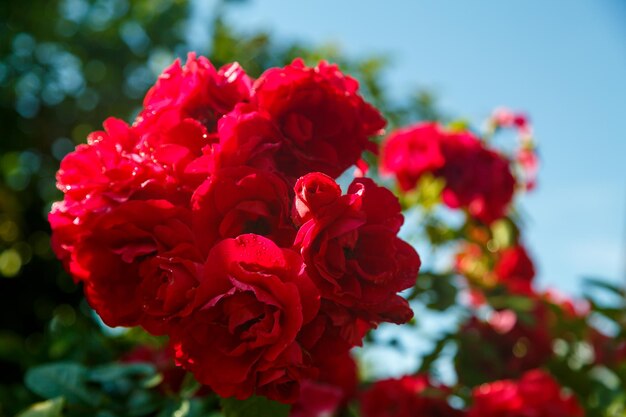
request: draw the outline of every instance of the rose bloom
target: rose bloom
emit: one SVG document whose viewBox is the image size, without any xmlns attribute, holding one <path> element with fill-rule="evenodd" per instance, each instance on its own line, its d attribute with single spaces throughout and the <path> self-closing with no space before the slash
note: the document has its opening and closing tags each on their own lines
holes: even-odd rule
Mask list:
<svg viewBox="0 0 626 417">
<path fill-rule="evenodd" d="M 233 238 L 246 233 L 253 233 L 268 237 L 281 247 L 291 247 L 297 230 L 291 220 L 291 190 L 282 179 L 273 173 L 244 166 L 219 169 L 202 183 L 195 192 L 192 198 L 192 208 L 195 228 L 202 237 L 198 239 L 202 249 L 207 254 L 211 246 L 225 238 Z"/>
<path fill-rule="evenodd" d="M 532 291 L 532 283 L 535 276 L 535 269 L 533 263 L 524 246 L 517 244 L 517 245 L 507 248 L 498 253 L 498 258 L 494 267 L 494 271 L 498 281 L 506 286 L 510 292 L 517 294 L 530 294 Z"/>
<path fill-rule="evenodd" d="M 291 64 L 281 68 L 273 68 L 264 72 L 254 84 L 250 102 L 268 116 L 281 133 L 280 141 L 281 145 L 276 154 L 276 163 L 280 171 L 293 178 L 315 171 L 321 172 L 336 178 L 349 167 L 359 161 L 364 150 L 376 151 L 376 147 L 368 138 L 380 133 L 386 123 L 381 114 L 358 94 L 358 82 L 340 71 L 337 66 L 322 61 L 315 67 L 306 67 L 301 59 L 296 59 Z"/>
<path fill-rule="evenodd" d="M 316 379 L 303 381 L 299 399 L 292 407 L 289 417 L 324 417 L 335 415 L 354 396 L 358 382 L 356 364 L 348 352 L 328 354 L 332 351 L 326 351 L 313 359 L 320 371 Z"/>
<path fill-rule="evenodd" d="M 323 298 L 338 304 L 337 314 L 342 315 L 341 306 L 349 311 L 350 315 L 375 324 L 384 321 L 403 323 L 413 316 L 407 301 L 396 294 L 414 284 L 421 263 L 417 253 L 410 245 L 396 237 L 403 220 L 398 200 L 388 189 L 377 186 L 371 179 L 363 178 L 354 180 L 350 186 L 347 194 L 342 196 L 339 188 L 332 178 L 320 173 L 313 173 L 300 178 L 295 186 L 296 200 L 295 206 L 297 222 L 302 224 L 295 241 L 303 256 L 307 271 L 320 290 Z"/>
<path fill-rule="evenodd" d="M 296 339 L 303 325 L 314 319 L 319 308 L 319 295 L 314 285 L 303 271 L 301 257 L 295 251 L 280 248 L 267 238 L 252 234 L 246 234 L 233 239 L 225 239 L 213 247 L 206 261 L 200 285 L 195 294 L 194 311 L 171 330 L 170 339 L 176 353 L 176 362 L 193 373 L 198 381 L 209 386 L 220 396 L 244 399 L 254 394 L 285 402 L 294 402 L 298 398 L 301 380 L 315 377 L 309 358 Z"/>
<path fill-rule="evenodd" d="M 191 213 L 164 200 L 128 201 L 98 217 L 93 223 L 88 234 L 78 241 L 73 249 L 76 262 L 85 274 L 83 278 L 85 293 L 90 304 L 108 326 L 131 326 L 140 324 L 153 333 L 161 334 L 165 325 L 171 320 L 189 313 L 189 303 L 198 284 L 199 272 L 202 266 L 202 257 L 193 244 L 194 240 L 191 224 Z"/>
<path fill-rule="evenodd" d="M 137 153 L 136 148 L 139 138 L 133 130 L 121 120 L 110 118 L 104 122 L 105 130 L 91 133 L 87 139 L 87 144 L 78 145 L 75 151 L 65 156 L 56 175 L 58 188 L 64 193 L 64 200 L 53 204 L 49 219 L 52 230 L 52 247 L 58 258 L 63 261 L 67 269 L 77 281 L 83 278 L 88 272 L 81 269 L 75 259 L 74 245 L 89 231 L 95 219 L 128 200 L 135 199 L 166 198 L 176 202 L 180 198 L 176 190 L 168 187 L 163 180 L 164 176 L 159 167 L 145 160 Z"/>
<path fill-rule="evenodd" d="M 446 183 L 442 196 L 444 203 L 451 208 L 465 208 L 472 217 L 488 224 L 503 217 L 506 213 L 513 196 L 516 184 L 510 168 L 510 162 L 500 154 L 487 148 L 470 132 L 449 133 L 442 137 L 442 150 L 446 163 L 437 174 L 444 178 Z"/>
<path fill-rule="evenodd" d="M 473 404 L 468 413 L 468 417 L 583 417 L 585 413 L 573 395 L 565 393 L 561 387 L 550 375 L 540 370 L 532 370 L 527 372 L 518 380 L 503 380 L 481 385 L 473 390 Z"/>
<path fill-rule="evenodd" d="M 190 193 L 205 178 L 208 172 L 203 156 L 210 151 L 212 145 L 218 141 L 217 128 L 218 120 L 233 109 L 236 104 L 249 99 L 252 81 L 237 63 L 228 64 L 217 70 L 207 58 L 190 53 L 184 67 L 178 59 L 158 77 L 156 84 L 148 91 L 144 100 L 144 109 L 138 116 L 133 126 L 141 137 L 140 149 L 142 154 L 162 167 L 167 173 L 169 179 Z"/>
<path fill-rule="evenodd" d="M 435 123 L 420 123 L 392 132 L 382 146 L 381 171 L 395 176 L 402 190 L 407 191 L 415 188 L 423 174 L 430 173 L 445 180 L 445 187 L 442 193 L 443 202 L 449 207 L 465 209 L 472 217 L 488 224 L 506 215 L 515 187 L 515 179 L 511 173 L 510 162 L 500 154 L 488 148 L 469 131 L 459 132 L 448 131 Z"/>
<path fill-rule="evenodd" d="M 442 152 L 440 136 L 444 135 L 438 123 L 422 123 L 416 125 L 394 130 L 385 140 L 382 146 L 380 164 L 382 173 L 395 175 L 399 185 L 404 192 L 415 188 L 422 175 L 429 172 L 434 172 L 443 167 L 446 161 Z"/>
<path fill-rule="evenodd" d="M 183 119 L 192 119 L 201 123 L 206 129 L 209 134 L 215 133 L 218 119 L 233 109 L 236 104 L 249 99 L 253 80 L 248 76 L 238 63 L 230 63 L 217 70 L 205 56 L 198 57 L 193 53 L 189 53 L 185 65 L 178 59 L 160 75 L 155 84 L 147 93 L 143 101 L 144 109 L 139 115 L 135 124 L 142 126 L 157 124 L 161 129 L 175 126 Z"/>
<path fill-rule="evenodd" d="M 594 328 L 590 328 L 588 334 L 588 341 L 592 347 L 594 352 L 594 363 L 606 366 L 611 369 L 613 369 L 626 362 L 626 341 L 613 337 L 607 335 Z"/>
<path fill-rule="evenodd" d="M 509 293 L 529 296 L 533 295 L 532 285 L 535 275 L 534 265 L 524 246 L 518 243 L 493 253 L 480 245 L 472 243 L 464 244 L 461 251 L 455 257 L 455 268 L 458 273 L 466 277 L 470 283 L 480 288 L 472 288 L 472 290 L 491 289 L 499 285 L 505 287 Z"/>
<path fill-rule="evenodd" d="M 510 310 L 495 311 L 487 322 L 473 317 L 461 327 L 459 342 L 459 348 L 455 364 L 460 382 L 472 386 L 494 379 L 511 378 L 519 377 L 523 372 L 543 365 L 552 355 L 552 338 L 549 330 L 549 326 L 545 321 L 545 311 L 541 308 L 536 308 L 533 313 L 532 322 L 527 323 L 519 318 L 516 313 Z"/>
<path fill-rule="evenodd" d="M 448 387 L 433 385 L 425 374 L 416 376 L 407 376 L 397 379 L 388 379 L 375 382 L 370 388 L 363 392 L 360 398 L 360 409 L 363 417 L 463 417 L 465 413 L 450 406 L 447 401 L 449 393 Z"/>
<path fill-rule="evenodd" d="M 210 164 L 216 167 L 228 167 L 246 165 L 265 170 L 278 172 L 275 159 L 275 155 L 281 145 L 282 135 L 278 126 L 274 124 L 269 114 L 248 103 L 240 103 L 234 109 L 219 120 L 218 127 L 219 141 L 211 147 Z"/>
</svg>

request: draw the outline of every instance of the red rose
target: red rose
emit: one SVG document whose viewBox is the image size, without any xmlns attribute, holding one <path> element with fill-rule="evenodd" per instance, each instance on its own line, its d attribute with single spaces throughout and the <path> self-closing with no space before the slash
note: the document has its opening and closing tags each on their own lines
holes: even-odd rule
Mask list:
<svg viewBox="0 0 626 417">
<path fill-rule="evenodd" d="M 191 304 L 195 291 L 199 284 L 199 280 L 202 275 L 203 259 L 195 245 L 190 242 L 184 242 L 177 245 L 171 250 L 156 254 L 142 262 L 139 269 L 140 283 L 138 290 L 143 301 L 142 308 L 143 314 L 139 323 L 152 334 L 166 334 L 168 326 L 172 320 L 177 320 L 191 313 Z"/>
<path fill-rule="evenodd" d="M 145 323 L 148 329 L 159 333 L 160 325 L 184 312 L 194 289 L 197 285 L 192 272 L 171 265 L 178 263 L 185 264 L 190 268 L 201 259 L 193 244 L 193 236 L 190 225 L 190 212 L 162 200 L 129 201 L 102 215 L 95 221 L 89 232 L 74 247 L 76 261 L 87 274 L 84 278 L 85 291 L 88 301 L 108 326 L 131 326 Z"/>
<path fill-rule="evenodd" d="M 545 321 L 545 313 L 542 305 L 538 304 L 529 323 L 522 320 L 513 311 L 505 310 L 493 313 L 489 321 L 481 321 L 473 317 L 460 329 L 459 348 L 456 360 L 457 371 L 460 381 L 471 386 L 491 380 L 513 377 L 518 377 L 525 371 L 544 365 L 552 355 L 552 338 L 549 330 L 549 326 Z"/>
<path fill-rule="evenodd" d="M 93 222 L 100 216 L 129 200 L 166 199 L 173 202 L 179 202 L 184 198 L 179 191 L 167 184 L 164 173 L 160 167 L 142 157 L 136 150 L 140 139 L 135 131 L 120 120 L 109 118 L 104 123 L 105 131 L 92 132 L 88 137 L 88 143 L 77 146 L 76 150 L 64 157 L 57 175 L 57 187 L 64 192 L 64 201 L 54 203 L 49 218 L 52 230 L 52 246 L 56 254 L 64 263 L 75 279 L 83 279 L 88 272 L 81 269 L 75 259 L 74 245 L 84 234 L 89 232 Z"/>
<path fill-rule="evenodd" d="M 444 165 L 445 161 L 441 148 L 440 138 L 443 134 L 438 124 L 434 123 L 423 123 L 393 131 L 387 138 L 381 147 L 381 172 L 394 175 L 403 191 L 407 191 L 414 188 L 423 174 L 436 171 Z"/>
<path fill-rule="evenodd" d="M 141 141 L 138 148 L 143 157 L 159 167 L 165 174 L 164 182 L 184 193 L 187 202 L 194 190 L 206 177 L 210 172 L 203 159 L 204 153 L 215 140 L 209 137 L 206 129 L 199 121 L 189 118 L 173 123 L 168 127 L 156 125 L 149 126 L 145 125 L 140 125 L 133 127 L 141 136 Z"/>
<path fill-rule="evenodd" d="M 313 321 L 304 326 L 298 340 L 311 354 L 313 357 L 322 358 L 329 352 L 335 352 L 336 356 L 348 352 L 353 346 L 361 346 L 364 337 L 368 331 L 372 329 L 373 324 L 358 317 L 355 317 L 351 310 L 328 300 L 322 299 L 320 305 L 320 309 L 319 313 Z"/>
<path fill-rule="evenodd" d="M 330 65 L 324 62 L 313 68 L 306 67 L 301 59 L 295 59 L 293 63 L 283 68 L 275 68 L 265 71 L 254 84 L 251 101 L 259 110 L 268 113 L 282 134 L 282 145 L 276 156 L 276 162 L 279 170 L 289 176 L 295 178 L 310 172 L 319 171 L 335 178 L 359 160 L 364 150 L 375 150 L 374 144 L 369 141 L 369 137 L 378 134 L 386 123 L 378 111 L 364 100 L 358 93 L 358 82 L 340 72 L 336 65 Z"/>
<path fill-rule="evenodd" d="M 449 391 L 446 387 L 433 385 L 429 381 L 426 375 L 407 376 L 397 379 L 388 379 L 375 382 L 371 387 L 362 394 L 360 402 L 360 407 L 363 417 L 420 417 L 424 416 L 463 417 L 465 413 L 450 406 L 447 401 Z"/>
<path fill-rule="evenodd" d="M 294 188 L 296 196 L 294 207 L 296 211 L 293 216 L 298 219 L 300 223 L 308 221 L 313 216 L 320 217 L 324 215 L 325 206 L 331 211 L 335 207 L 333 203 L 337 201 L 341 195 L 341 189 L 335 181 L 323 175 L 309 174 L 298 179 Z"/>
<path fill-rule="evenodd" d="M 233 239 L 223 240 L 212 249 L 207 259 L 201 283 L 196 293 L 195 311 L 171 331 L 171 342 L 175 349 L 177 362 L 195 375 L 198 381 L 209 386 L 222 397 L 234 396 L 242 400 L 256 393 L 281 402 L 293 402 L 298 398 L 300 380 L 312 376 L 311 364 L 296 340 L 302 326 L 314 318 L 319 307 L 319 296 L 314 286 L 303 271 L 301 258 L 296 252 L 278 247 L 270 240 L 254 234 L 246 234 Z"/>
<path fill-rule="evenodd" d="M 158 77 L 156 84 L 147 92 L 144 101 L 144 109 L 137 118 L 136 124 L 141 125 L 157 123 L 161 128 L 168 128 L 187 118 L 195 119 L 205 126 L 209 133 L 215 133 L 217 120 L 223 115 L 232 110 L 236 104 L 249 99 L 252 81 L 237 63 L 228 64 L 217 70 L 206 57 L 198 57 L 193 53 L 189 53 L 184 67 L 178 59 Z"/>
<path fill-rule="evenodd" d="M 469 417 L 583 417 L 584 413 L 575 397 L 570 394 L 565 394 L 560 386 L 551 376 L 540 370 L 533 370 L 524 374 L 519 381 L 507 380 L 498 381 L 482 385 L 473 390 L 473 404 L 468 413 Z"/>
<path fill-rule="evenodd" d="M 291 247 L 296 231 L 290 217 L 291 211 L 290 190 L 281 178 L 267 171 L 242 166 L 219 170 L 210 176 L 195 192 L 192 199 L 192 205 L 195 228 L 200 235 L 198 240 L 206 254 L 212 245 L 225 238 L 233 238 L 246 233 L 253 233 L 268 237 L 281 247 Z"/>
<path fill-rule="evenodd" d="M 504 215 L 514 192 L 515 181 L 510 171 L 509 161 L 496 152 L 486 148 L 480 140 L 469 132 L 447 133 L 442 139 L 442 149 L 446 162 L 440 173 L 446 181 L 446 186 L 443 193 L 443 200 L 448 206 L 453 208 L 464 207 L 474 217 L 486 223 L 490 223 Z"/>
<path fill-rule="evenodd" d="M 611 369 L 617 369 L 615 368 L 626 361 L 626 341 L 619 338 L 608 336 L 594 328 L 590 328 L 588 334 L 588 343 L 592 346 L 594 353 L 594 363 L 603 365 Z"/>
<path fill-rule="evenodd" d="M 470 284 L 477 284 L 480 289 L 491 289 L 498 285 L 505 287 L 510 293 L 519 295 L 534 296 L 532 286 L 535 275 L 534 265 L 523 245 L 519 243 L 494 253 L 479 244 L 470 243 L 464 245 L 461 251 L 456 255 L 455 264 L 455 269 L 469 280 Z"/>
<path fill-rule="evenodd" d="M 411 246 L 396 236 L 403 220 L 398 201 L 392 193 L 367 178 L 356 179 L 350 186 L 347 195 L 338 196 L 333 179 L 320 173 L 312 173 L 298 180 L 296 191 L 296 207 L 305 208 L 300 210 L 308 218 L 301 227 L 296 238 L 296 246 L 301 249 L 307 271 L 320 290 L 323 297 L 349 310 L 352 315 L 374 323 L 385 321 L 400 323 L 408 321 L 412 316 L 412 312 L 406 301 L 396 293 L 414 285 L 420 264 L 419 256 Z"/>
<path fill-rule="evenodd" d="M 512 293 L 523 294 L 530 294 L 532 291 L 532 282 L 535 275 L 535 271 L 533 263 L 523 245 L 518 244 L 509 248 L 507 248 L 500 252 L 494 270 L 499 282 L 505 285 Z"/>
<path fill-rule="evenodd" d="M 219 142 L 214 147 L 214 164 L 219 167 L 246 165 L 269 170 L 276 170 L 274 158 L 274 154 L 280 147 L 282 136 L 278 128 L 273 122 L 269 114 L 259 111 L 249 103 L 240 103 L 232 111 L 220 119 L 218 124 Z"/>
<path fill-rule="evenodd" d="M 442 196 L 443 202 L 449 207 L 466 209 L 471 216 L 485 223 L 490 223 L 506 215 L 515 187 L 515 179 L 511 173 L 510 162 L 500 154 L 487 148 L 471 132 L 450 132 L 433 123 L 421 123 L 392 132 L 383 146 L 381 162 L 381 171 L 394 174 L 401 188 L 406 191 L 416 187 L 421 176 L 427 172 L 446 180 Z"/>
<path fill-rule="evenodd" d="M 316 380 L 307 380 L 303 382 L 299 399 L 293 406 L 290 413 L 290 417 L 323 417 L 333 415 L 351 399 L 355 393 L 358 380 L 356 372 L 356 364 L 347 350 L 342 353 L 336 351 L 325 351 L 313 359 L 320 372 Z M 328 355 L 332 352 L 335 354 Z"/>
<path fill-rule="evenodd" d="M 488 224 L 504 216 L 512 199 L 515 188 L 515 180 L 510 169 L 510 162 L 502 156 L 494 151 L 488 149 L 474 136 L 468 132 L 446 134 L 442 139 L 442 149 L 446 162 L 439 173 L 446 180 L 446 185 L 442 195 L 444 203 L 452 208 L 465 207 L 471 216 Z"/>
<path fill-rule="evenodd" d="M 160 75 L 156 83 L 148 92 L 144 100 L 144 109 L 137 118 L 133 126 L 141 137 L 140 150 L 142 155 L 162 167 L 168 175 L 168 179 L 178 187 L 191 194 L 207 175 L 206 162 L 202 157 L 218 139 L 217 132 L 217 122 L 224 115 L 232 110 L 237 103 L 248 100 L 252 81 L 237 63 L 229 64 L 217 71 L 207 58 L 190 53 L 184 67 L 178 59 Z"/>
</svg>

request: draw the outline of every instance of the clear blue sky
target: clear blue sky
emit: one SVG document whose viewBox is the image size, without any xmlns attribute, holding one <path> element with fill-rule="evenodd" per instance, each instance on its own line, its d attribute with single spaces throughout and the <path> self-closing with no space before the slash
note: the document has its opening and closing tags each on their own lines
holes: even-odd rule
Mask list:
<svg viewBox="0 0 626 417">
<path fill-rule="evenodd" d="M 295 39 L 315 44 L 332 42 L 339 45 L 350 56 L 381 54 L 391 56 L 393 64 L 387 74 L 387 82 L 394 94 L 401 95 L 416 86 L 425 86 L 437 94 L 444 110 L 479 123 L 498 105 L 528 111 L 534 124 L 543 161 L 538 191 L 527 197 L 525 206 L 529 219 L 526 238 L 540 269 L 539 283 L 543 287 L 552 286 L 571 293 L 580 291 L 581 276 L 592 275 L 624 283 L 626 278 L 626 2 L 619 0 L 510 0 L 459 1 L 455 0 L 388 0 L 250 0 L 247 4 L 230 7 L 227 20 L 241 30 L 268 29 L 281 39 Z"/>
</svg>

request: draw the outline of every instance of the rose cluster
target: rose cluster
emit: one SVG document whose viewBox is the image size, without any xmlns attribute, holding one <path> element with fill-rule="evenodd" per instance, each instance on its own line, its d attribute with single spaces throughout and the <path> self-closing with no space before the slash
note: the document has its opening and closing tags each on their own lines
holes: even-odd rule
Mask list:
<svg viewBox="0 0 626 417">
<path fill-rule="evenodd" d="M 453 408 L 449 402 L 451 391 L 448 387 L 431 383 L 426 375 L 413 375 L 395 379 L 382 380 L 373 384 L 360 398 L 360 407 L 363 417 L 518 417 L 584 417 L 584 412 L 576 398 L 567 392 L 546 372 L 535 369 L 525 373 L 517 380 L 500 380 L 481 385 L 473 390 L 467 409 Z"/>
<path fill-rule="evenodd" d="M 361 155 L 366 150 L 375 151 L 371 137 L 380 134 L 386 123 L 378 111 L 359 95 L 357 82 L 326 62 L 309 68 L 299 59 L 283 68 L 271 68 L 253 81 L 237 63 L 216 69 L 208 59 L 191 54 L 184 66 L 178 60 L 159 77 L 145 98 L 141 112 L 131 126 L 118 119 L 107 119 L 103 131 L 91 133 L 86 142 L 64 158 L 56 178 L 65 198 L 54 204 L 50 216 L 53 249 L 76 281 L 82 283 L 89 303 L 108 326 L 141 326 L 154 335 L 168 335 L 177 363 L 221 396 L 243 399 L 256 394 L 284 402 L 296 402 L 303 380 L 327 381 L 335 365 L 328 357 L 345 357 L 350 348 L 360 344 L 366 331 L 383 322 L 404 323 L 412 317 L 412 310 L 398 292 L 414 285 L 420 264 L 417 252 L 396 236 L 403 221 L 398 201 L 391 192 L 366 178 L 356 178 L 343 194 L 335 179 L 352 165 L 362 166 Z"/>
<path fill-rule="evenodd" d="M 463 411 L 454 408 L 449 405 L 448 400 L 450 389 L 444 386 L 433 384 L 425 374 L 409 375 L 394 379 L 387 379 L 378 381 L 362 394 L 360 401 L 360 407 L 363 417 L 419 417 L 462 417 L 466 415 Z"/>
<path fill-rule="evenodd" d="M 449 131 L 436 123 L 421 123 L 415 125 L 399 129 L 390 134 L 383 145 L 381 155 L 381 172 L 394 175 L 402 191 L 414 189 L 424 174 L 429 174 L 446 182 L 441 196 L 444 203 L 450 208 L 466 210 L 471 217 L 488 224 L 506 215 L 515 191 L 516 181 L 512 173 L 510 161 L 501 154 L 489 148 L 470 131 Z"/>
<path fill-rule="evenodd" d="M 473 392 L 473 405 L 468 413 L 468 417 L 524 417 L 528 416 L 541 417 L 583 417 L 585 413 L 574 396 L 565 392 L 562 388 L 549 374 L 539 370 L 533 370 L 525 373 L 519 380 L 501 380 L 479 386 Z"/>
</svg>

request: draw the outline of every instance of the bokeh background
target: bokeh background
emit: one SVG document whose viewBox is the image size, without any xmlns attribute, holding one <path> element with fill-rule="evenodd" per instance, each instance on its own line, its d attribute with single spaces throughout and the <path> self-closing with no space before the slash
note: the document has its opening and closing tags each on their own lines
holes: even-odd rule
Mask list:
<svg viewBox="0 0 626 417">
<path fill-rule="evenodd" d="M 24 371 L 35 364 L 62 358 L 86 362 L 111 360 L 124 346 L 90 330 L 96 321 L 76 287 L 51 254 L 46 216 L 51 203 L 61 197 L 53 182 L 59 161 L 110 115 L 131 121 L 145 92 L 171 60 L 193 50 L 210 56 L 217 66 L 238 59 L 253 76 L 270 66 L 281 65 L 300 55 L 312 62 L 322 58 L 338 62 L 345 71 L 360 79 L 364 95 L 385 111 L 392 126 L 435 117 L 450 120 L 462 118 L 478 128 L 495 107 L 504 106 L 530 114 L 542 159 L 539 187 L 524 200 L 525 240 L 538 265 L 540 287 L 553 287 L 573 295 L 581 292 L 583 278 L 591 276 L 622 284 L 626 281 L 626 139 L 624 124 L 626 108 L 626 4 L 621 0 L 587 2 L 526 0 L 509 2 L 490 0 L 470 2 L 449 1 L 302 0 L 297 2 L 274 0 L 26 0 L 0 2 L 0 370 L 0 416 L 15 414 L 10 404 L 27 404 L 33 395 L 21 386 Z"/>
<path fill-rule="evenodd" d="M 297 39 L 307 43 L 335 45 L 352 57 L 363 57 L 373 54 L 387 58 L 389 63 L 382 79 L 391 96 L 400 99 L 419 86 L 433 93 L 444 113 L 466 118 L 478 126 L 496 106 L 504 106 L 527 112 L 534 126 L 543 161 L 538 190 L 526 198 L 527 242 L 539 266 L 539 284 L 576 294 L 580 291 L 582 277 L 598 276 L 617 282 L 626 282 L 626 134 L 624 124 L 626 113 L 626 1 L 604 0 L 589 2 L 558 0 L 547 2 L 539 0 L 505 2 L 494 0 L 466 2 L 452 1 L 341 1 L 325 0 L 289 2 L 278 0 L 255 0 L 242 7 L 230 8 L 226 14 L 230 23 L 240 30 L 266 29 L 283 39 Z M 197 1 L 196 27 L 200 28 L 210 8 L 207 2 Z"/>
</svg>

